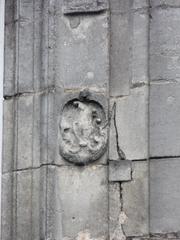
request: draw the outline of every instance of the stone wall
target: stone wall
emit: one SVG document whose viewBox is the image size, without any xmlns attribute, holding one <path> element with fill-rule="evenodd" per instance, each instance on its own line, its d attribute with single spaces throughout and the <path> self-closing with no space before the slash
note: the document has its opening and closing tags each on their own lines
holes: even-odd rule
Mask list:
<svg viewBox="0 0 180 240">
<path fill-rule="evenodd" d="M 7 0 L 5 15 L 5 57 L 4 90 L 4 118 L 2 180 L 2 223 L 1 240 L 99 240 L 180 239 L 180 210 L 179 206 L 180 198 L 178 183 L 180 178 L 179 141 L 179 88 L 180 0 L 112 0 L 108 1 L 74 0 Z"/>
</svg>

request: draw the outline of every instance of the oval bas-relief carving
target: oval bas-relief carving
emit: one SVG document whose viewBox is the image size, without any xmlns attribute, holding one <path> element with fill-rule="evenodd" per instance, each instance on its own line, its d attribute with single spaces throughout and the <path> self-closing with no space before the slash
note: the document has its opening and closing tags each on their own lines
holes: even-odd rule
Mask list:
<svg viewBox="0 0 180 240">
<path fill-rule="evenodd" d="M 107 122 L 104 110 L 100 104 L 94 101 L 88 101 L 84 100 L 82 101 L 74 99 L 65 104 L 62 112 L 62 116 L 60 120 L 60 135 L 59 139 L 60 149 L 60 153 L 67 161 L 81 165 L 91 162 L 96 160 L 102 156 L 106 149 L 107 141 Z"/>
</svg>

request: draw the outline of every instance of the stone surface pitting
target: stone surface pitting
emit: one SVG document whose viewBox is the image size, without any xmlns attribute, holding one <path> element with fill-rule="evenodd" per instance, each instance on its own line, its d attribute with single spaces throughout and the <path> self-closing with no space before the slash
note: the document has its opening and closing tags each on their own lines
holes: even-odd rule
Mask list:
<svg viewBox="0 0 180 240">
<path fill-rule="evenodd" d="M 105 152 L 107 144 L 107 123 L 105 113 L 101 105 L 94 101 L 83 101 L 75 99 L 65 104 L 60 122 L 59 130 L 60 129 L 59 139 L 60 153 L 67 161 L 72 162 L 78 164 L 85 164 L 97 160 Z"/>
</svg>

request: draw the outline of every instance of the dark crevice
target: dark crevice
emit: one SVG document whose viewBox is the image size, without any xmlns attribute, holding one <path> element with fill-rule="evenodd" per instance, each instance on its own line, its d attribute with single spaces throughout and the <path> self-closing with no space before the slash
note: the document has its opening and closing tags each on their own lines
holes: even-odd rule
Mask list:
<svg viewBox="0 0 180 240">
<path fill-rule="evenodd" d="M 133 159 L 130 161 L 135 162 L 147 162 L 149 160 L 147 159 Z"/>
<path fill-rule="evenodd" d="M 147 84 L 144 82 L 138 82 L 133 84 L 132 83 L 131 89 L 138 88 L 145 86 Z"/>
<path fill-rule="evenodd" d="M 180 158 L 180 156 L 178 155 L 176 156 L 152 156 L 149 158 L 150 160 L 161 159 L 166 159 L 173 158 L 171 159 Z"/>
</svg>

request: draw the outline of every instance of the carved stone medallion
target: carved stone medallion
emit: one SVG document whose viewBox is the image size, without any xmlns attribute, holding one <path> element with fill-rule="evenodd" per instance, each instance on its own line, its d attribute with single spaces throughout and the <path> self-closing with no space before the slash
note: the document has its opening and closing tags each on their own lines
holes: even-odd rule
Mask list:
<svg viewBox="0 0 180 240">
<path fill-rule="evenodd" d="M 60 120 L 60 135 L 59 139 L 60 149 L 60 153 L 67 161 L 82 165 L 96 160 L 102 156 L 106 149 L 107 141 L 107 122 L 104 110 L 100 104 L 94 101 L 90 101 L 84 100 L 82 101 L 74 99 L 65 104 L 62 112 L 62 116 Z"/>
</svg>

